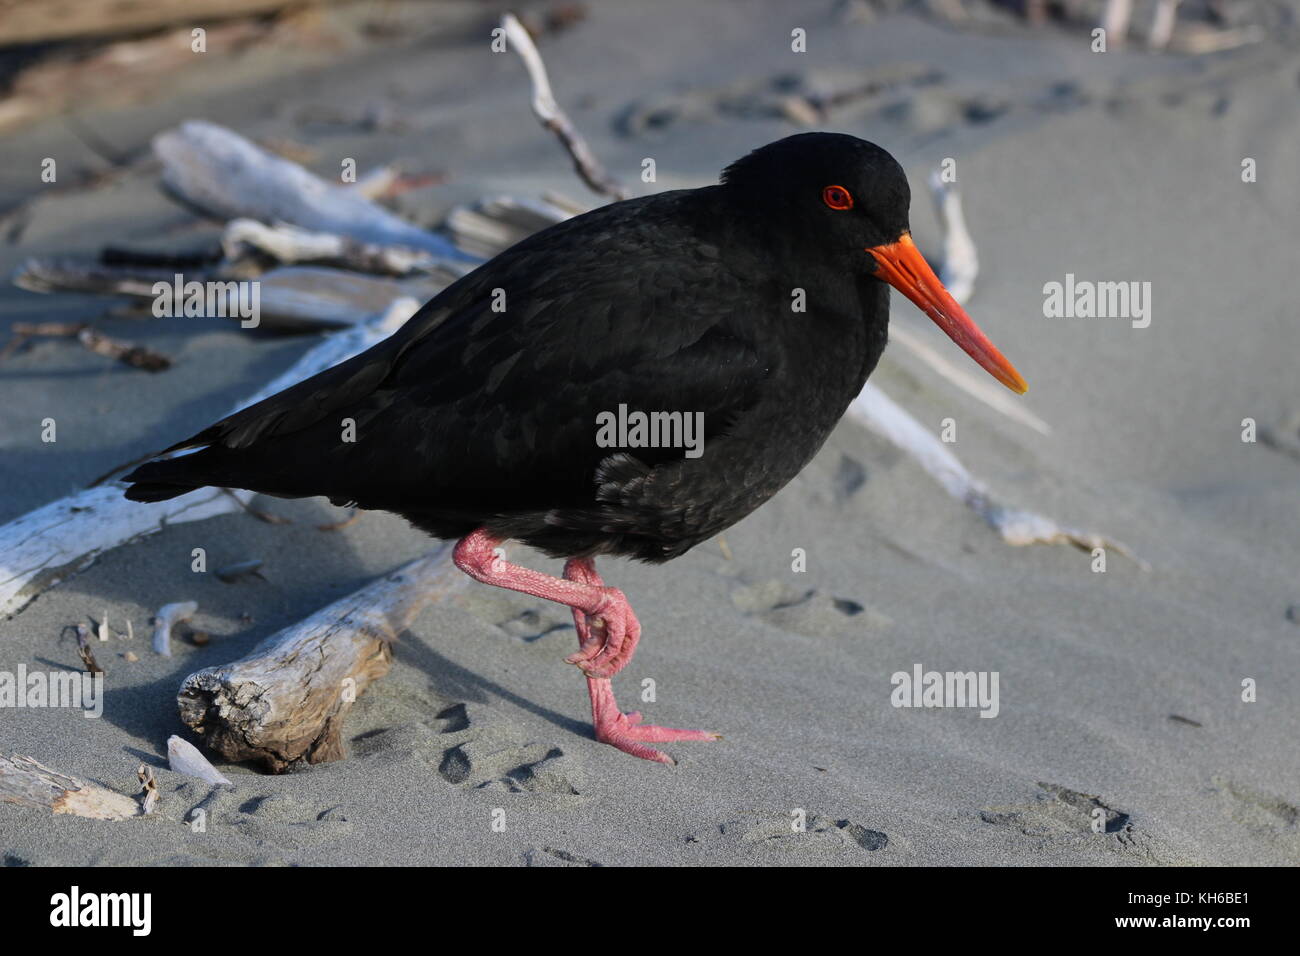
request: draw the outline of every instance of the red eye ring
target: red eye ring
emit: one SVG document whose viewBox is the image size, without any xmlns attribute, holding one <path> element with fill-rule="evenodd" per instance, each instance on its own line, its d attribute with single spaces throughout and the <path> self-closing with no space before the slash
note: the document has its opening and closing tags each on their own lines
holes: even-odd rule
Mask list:
<svg viewBox="0 0 1300 956">
<path fill-rule="evenodd" d="M 838 185 L 827 185 L 822 192 L 822 197 L 825 204 L 833 210 L 844 211 L 853 208 L 853 197 L 845 187 Z"/>
</svg>

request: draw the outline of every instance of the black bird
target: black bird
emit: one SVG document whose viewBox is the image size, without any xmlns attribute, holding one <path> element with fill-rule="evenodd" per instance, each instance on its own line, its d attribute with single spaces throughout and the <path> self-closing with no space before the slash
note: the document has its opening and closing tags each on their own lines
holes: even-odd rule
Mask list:
<svg viewBox="0 0 1300 956">
<path fill-rule="evenodd" d="M 204 486 L 231 487 L 284 497 L 326 496 L 334 503 L 395 512 L 437 538 L 456 539 L 455 563 L 475 579 L 565 604 L 572 609 L 581 647 L 569 659 L 587 675 L 596 738 L 640 758 L 674 762 L 648 743 L 715 738 L 713 733 L 648 726 L 617 708 L 609 681 L 632 657 L 641 629 L 622 592 L 602 583 L 594 557 L 619 554 L 654 563 L 675 558 L 751 513 L 791 480 L 814 456 L 875 367 L 887 340 L 889 284 L 913 301 L 982 366 L 1018 393 L 1026 384 L 942 286 L 909 238 L 909 185 L 901 166 L 881 147 L 848 135 L 808 132 L 764 146 L 726 168 L 720 184 L 613 203 L 531 235 L 442 291 L 392 336 L 366 351 L 207 428 L 159 454 L 198 449 L 136 468 L 127 498 L 158 501 Z M 510 538 L 566 560 L 563 579 L 507 563 L 495 549 Z"/>
</svg>

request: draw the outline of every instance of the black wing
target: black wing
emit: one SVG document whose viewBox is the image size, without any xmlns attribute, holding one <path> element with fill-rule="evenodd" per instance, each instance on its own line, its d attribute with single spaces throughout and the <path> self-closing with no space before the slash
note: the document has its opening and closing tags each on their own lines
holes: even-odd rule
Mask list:
<svg viewBox="0 0 1300 956">
<path fill-rule="evenodd" d="M 200 452 L 144 465 L 126 479 L 143 483 L 127 493 L 135 498 L 167 497 L 207 483 L 292 496 L 318 495 L 406 513 L 419 510 L 506 513 L 586 504 L 594 501 L 599 466 L 612 452 L 596 445 L 596 416 L 626 403 L 633 410 L 703 412 L 706 442 L 724 432 L 752 405 L 767 370 L 746 317 L 731 306 L 743 296 L 745 280 L 723 265 L 701 197 L 706 190 L 667 193 L 607 206 L 527 238 L 442 292 L 389 339 L 339 365 L 218 422 L 169 450 L 203 446 Z M 648 465 L 682 455 L 682 449 L 641 449 L 634 454 Z M 343 440 L 350 421 L 355 441 Z"/>
</svg>

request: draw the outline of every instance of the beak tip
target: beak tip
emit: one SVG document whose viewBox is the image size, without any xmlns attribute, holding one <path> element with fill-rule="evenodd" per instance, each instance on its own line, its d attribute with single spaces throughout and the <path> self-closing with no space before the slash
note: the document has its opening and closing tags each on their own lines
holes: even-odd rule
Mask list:
<svg viewBox="0 0 1300 956">
<path fill-rule="evenodd" d="M 1020 374 L 1013 368 L 1007 368 L 1003 374 L 995 375 L 1002 383 L 1012 391 L 1021 395 L 1025 394 L 1028 390 L 1028 384 Z"/>
</svg>

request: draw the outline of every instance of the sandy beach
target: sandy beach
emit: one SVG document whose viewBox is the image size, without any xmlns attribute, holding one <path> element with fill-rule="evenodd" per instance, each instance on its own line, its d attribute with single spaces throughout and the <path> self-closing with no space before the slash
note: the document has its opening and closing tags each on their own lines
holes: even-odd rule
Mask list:
<svg viewBox="0 0 1300 956">
<path fill-rule="evenodd" d="M 151 817 L 101 822 L 0 802 L 0 854 L 11 865 L 1036 865 L 1040 866 L 1297 865 L 1300 860 L 1300 333 L 1295 312 L 1300 2 L 1260 4 L 1258 41 L 1215 53 L 1089 48 L 1089 25 L 1034 26 L 978 3 L 969 22 L 943 21 L 908 3 L 610 1 L 539 39 L 558 97 L 604 164 L 638 194 L 715 182 L 722 166 L 760 145 L 812 127 L 855 134 L 888 148 L 910 174 L 915 241 L 929 255 L 941 242 L 925 183 L 932 169 L 952 158 L 981 269 L 968 310 L 1031 384 L 1022 405 L 1051 428 L 1045 435 L 976 401 L 895 341 L 871 380 L 934 433 L 955 421 L 954 454 L 1005 503 L 1119 539 L 1150 566 L 1058 545 L 1010 546 L 893 445 L 846 419 L 805 472 L 749 518 L 666 566 L 603 559 L 602 571 L 636 606 L 645 636 L 614 688 L 653 722 L 719 731 L 720 742 L 671 744 L 675 769 L 639 761 L 593 740 L 582 675 L 563 661 L 576 639 L 566 608 L 479 585 L 422 612 L 396 642 L 392 672 L 365 690 L 345 722 L 346 758 L 279 775 L 214 759 L 234 787 L 214 787 L 167 769 L 167 738 L 192 735 L 177 716 L 176 691 L 188 673 L 239 658 L 261 640 L 438 545 L 393 515 L 369 512 L 337 531 L 318 528 L 348 515 L 322 500 L 257 500 L 287 524 L 238 513 L 169 528 L 103 554 L 0 624 L 0 672 L 79 670 L 71 625 L 101 620 L 136 635 L 93 645 L 106 676 L 102 717 L 64 708 L 0 708 L 0 750 L 132 795 L 140 763 L 155 768 L 161 800 Z M 533 118 L 520 62 L 488 49 L 497 11 L 473 2 L 395 4 L 385 32 L 364 5 L 334 7 L 233 52 L 218 46 L 146 95 L 119 102 L 110 91 L 0 134 L 0 274 L 33 257 L 94 256 L 106 245 L 190 252 L 221 232 L 161 192 L 149 139 L 189 118 L 212 120 L 255 140 L 301 143 L 306 167 L 329 179 L 350 156 L 362 171 L 392 160 L 438 180 L 396 197 L 396 210 L 419 226 L 437 227 L 452 207 L 485 196 L 560 193 L 594 206 L 554 139 Z M 0 522 L 9 522 L 208 425 L 319 342 L 213 320 L 115 317 L 105 297 L 34 293 L 0 285 L 0 336 L 15 323 L 80 322 L 171 356 L 173 368 L 150 375 L 55 338 L 35 338 L 0 361 Z M 997 674 L 998 709 L 895 707 L 893 675 L 917 670 Z M 1049 317 L 1045 285 L 1069 281 L 1148 283 L 1144 317 Z M 150 618 L 164 603 L 194 600 L 206 645 L 174 640 L 170 659 L 149 649 Z M 897 294 L 890 319 L 957 365 L 983 373 Z M 795 122 L 782 97 L 844 92 L 813 126 Z M 228 583 L 191 567 L 200 546 L 211 568 L 261 559 L 261 573 Z M 559 563 L 520 550 L 517 561 L 558 574 Z M 58 159 L 58 188 L 39 182 L 43 158 Z M 196 806 L 207 810 L 206 832 L 185 825 Z M 791 51 L 793 29 L 807 31 L 807 53 Z M 640 181 L 644 158 L 655 159 L 657 182 Z M 57 442 L 41 441 L 44 419 L 57 422 Z"/>
</svg>

